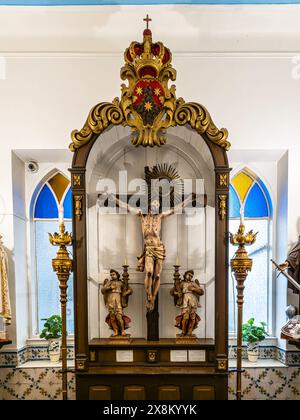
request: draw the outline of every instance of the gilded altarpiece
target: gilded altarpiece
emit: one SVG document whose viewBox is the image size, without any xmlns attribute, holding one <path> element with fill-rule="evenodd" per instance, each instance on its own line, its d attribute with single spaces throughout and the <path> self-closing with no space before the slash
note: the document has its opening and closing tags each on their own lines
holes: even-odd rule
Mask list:
<svg viewBox="0 0 300 420">
<path fill-rule="evenodd" d="M 199 104 L 176 98 L 175 86 L 170 83 L 176 79 L 176 72 L 171 65 L 172 53 L 160 42 L 153 43 L 151 30 L 147 28 L 143 34 L 143 43 L 133 42 L 125 52 L 125 64 L 121 71 L 121 78 L 128 81 L 122 85 L 122 96 L 109 103 L 100 103 L 91 110 L 82 129 L 72 133 L 71 149 L 74 153 L 72 169 L 75 299 L 76 369 L 77 399 L 226 399 L 228 374 L 227 330 L 228 208 L 229 167 L 226 152 L 230 147 L 227 130 L 215 126 L 207 110 Z M 108 213 L 103 185 L 109 180 L 115 187 L 114 195 L 126 203 L 137 191 L 136 180 L 145 178 L 146 171 L 158 171 L 160 178 L 172 174 L 183 183 L 192 185 L 192 200 L 182 213 L 171 215 L 163 220 L 161 232 L 165 253 L 156 303 L 153 313 L 157 313 L 157 339 L 149 340 L 149 325 L 146 320 L 147 302 L 144 281 L 145 274 L 136 270 L 137 259 L 144 247 L 140 220 L 136 215 L 119 211 Z M 106 320 L 107 312 L 101 289 L 112 268 L 123 274 L 124 266 L 128 266 L 129 282 L 133 292 L 129 299 L 125 312 L 130 319 L 129 340 L 113 340 Z M 193 339 L 177 339 L 180 332 L 175 326 L 175 318 L 180 312 L 170 292 L 174 284 L 174 265 L 182 276 L 186 270 L 192 270 L 204 292 L 200 298 L 197 313 L 200 320 L 193 332 Z M 147 192 L 140 190 L 141 198 Z M 124 181 L 127 189 L 124 195 Z"/>
</svg>

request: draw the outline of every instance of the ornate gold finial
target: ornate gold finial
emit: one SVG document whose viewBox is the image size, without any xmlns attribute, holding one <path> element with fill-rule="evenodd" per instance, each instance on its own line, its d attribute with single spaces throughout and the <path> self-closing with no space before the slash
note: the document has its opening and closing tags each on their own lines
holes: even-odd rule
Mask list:
<svg viewBox="0 0 300 420">
<path fill-rule="evenodd" d="M 245 245 L 252 245 L 255 241 L 258 233 L 257 231 L 254 235 L 253 230 L 251 230 L 245 234 L 245 225 L 241 222 L 240 225 L 236 234 L 231 234 L 230 232 L 230 241 L 232 245 L 239 245 L 239 246 L 244 248 Z"/>
<path fill-rule="evenodd" d="M 149 22 L 153 20 L 150 18 L 149 17 L 148 13 L 146 16 L 147 17 L 142 20 L 145 21 L 146 21 L 146 26 L 147 24 L 146 29 L 149 29 Z"/>
<path fill-rule="evenodd" d="M 52 245 L 60 246 L 64 246 L 64 247 L 72 245 L 72 235 L 67 232 L 65 232 L 65 226 L 63 222 L 59 224 L 59 233 L 54 233 L 53 235 L 49 233 L 49 240 Z"/>
</svg>

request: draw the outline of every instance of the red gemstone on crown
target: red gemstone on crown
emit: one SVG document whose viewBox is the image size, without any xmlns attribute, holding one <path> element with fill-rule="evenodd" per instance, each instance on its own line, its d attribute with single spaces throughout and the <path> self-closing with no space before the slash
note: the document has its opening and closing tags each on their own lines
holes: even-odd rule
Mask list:
<svg viewBox="0 0 300 420">
<path fill-rule="evenodd" d="M 153 55 L 158 56 L 160 53 L 160 48 L 159 44 L 155 43 L 156 44 L 153 44 L 151 48 L 152 52 Z"/>
<path fill-rule="evenodd" d="M 140 56 L 141 55 L 142 55 L 144 49 L 143 44 L 135 44 L 134 48 L 135 54 Z"/>
<path fill-rule="evenodd" d="M 164 58 L 163 56 L 162 62 L 163 64 L 167 63 L 170 59 L 170 53 L 168 49 L 165 49 Z"/>
</svg>

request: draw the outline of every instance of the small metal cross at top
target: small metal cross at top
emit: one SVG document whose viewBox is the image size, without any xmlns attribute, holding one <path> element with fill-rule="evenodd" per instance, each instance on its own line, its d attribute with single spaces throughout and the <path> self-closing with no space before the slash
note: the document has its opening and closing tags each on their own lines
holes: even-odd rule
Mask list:
<svg viewBox="0 0 300 420">
<path fill-rule="evenodd" d="M 146 17 L 146 18 L 143 19 L 143 21 L 146 21 L 147 27 L 146 29 L 149 29 L 149 22 L 153 20 L 150 18 L 149 17 L 148 13 Z"/>
</svg>

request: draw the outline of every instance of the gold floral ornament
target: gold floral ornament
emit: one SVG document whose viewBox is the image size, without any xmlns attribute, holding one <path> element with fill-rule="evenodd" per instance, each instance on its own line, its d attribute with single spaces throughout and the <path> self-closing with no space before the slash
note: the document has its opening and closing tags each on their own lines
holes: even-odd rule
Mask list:
<svg viewBox="0 0 300 420">
<path fill-rule="evenodd" d="M 60 223 L 59 228 L 60 228 L 60 232 L 58 234 L 57 232 L 53 234 L 53 235 L 49 233 L 49 240 L 52 245 L 61 246 L 68 246 L 72 245 L 72 235 L 65 231 L 65 227 L 64 223 Z"/>
<path fill-rule="evenodd" d="M 227 130 L 223 128 L 219 130 L 214 124 L 209 113 L 202 105 L 195 103 L 185 103 L 182 98 L 177 99 L 175 93 L 176 89 L 175 85 L 169 86 L 169 81 L 176 81 L 176 70 L 171 66 L 172 55 L 169 49 L 160 42 L 152 43 L 152 33 L 148 26 L 150 19 L 146 17 L 147 26 L 143 33 L 143 43 L 133 41 L 124 53 L 125 64 L 121 69 L 121 79 L 129 82 L 121 84 L 121 101 L 117 98 L 111 103 L 100 103 L 91 110 L 84 126 L 80 131 L 74 130 L 71 135 L 72 142 L 69 148 L 73 151 L 92 140 L 95 134 L 100 135 L 110 124 L 128 126 L 132 128 L 131 141 L 134 146 L 160 146 L 166 143 L 166 130 L 170 127 L 188 124 L 201 135 L 205 133 L 208 139 L 227 150 L 231 147 L 227 140 L 228 136 Z"/>
</svg>

